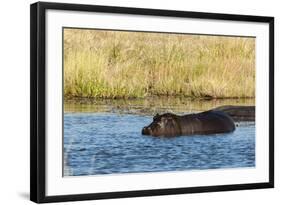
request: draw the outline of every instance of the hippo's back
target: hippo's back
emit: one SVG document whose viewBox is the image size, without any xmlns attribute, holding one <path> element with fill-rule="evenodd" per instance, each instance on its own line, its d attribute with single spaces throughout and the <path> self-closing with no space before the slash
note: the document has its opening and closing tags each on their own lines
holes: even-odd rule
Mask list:
<svg viewBox="0 0 281 205">
<path fill-rule="evenodd" d="M 191 115 L 187 115 L 187 117 L 191 119 L 188 120 L 190 124 L 191 122 L 191 126 L 194 134 L 203 134 L 222 133 L 231 132 L 235 130 L 235 124 L 233 120 L 230 116 L 223 112 L 219 111 L 209 110 L 211 111 L 208 111 Z"/>
</svg>

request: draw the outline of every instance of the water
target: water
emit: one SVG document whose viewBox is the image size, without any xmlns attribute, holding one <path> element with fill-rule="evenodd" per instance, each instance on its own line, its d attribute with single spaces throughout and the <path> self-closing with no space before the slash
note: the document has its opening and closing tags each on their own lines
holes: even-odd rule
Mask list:
<svg viewBox="0 0 281 205">
<path fill-rule="evenodd" d="M 145 136 L 141 135 L 141 129 L 152 121 L 152 115 L 146 114 L 128 114 L 121 112 L 90 112 L 65 112 L 64 117 L 64 176 L 71 176 L 128 173 L 170 171 L 193 170 L 246 167 L 251 167 L 255 166 L 255 123 L 250 123 L 240 124 L 233 133 L 202 136 L 198 135 L 169 138 L 164 138 Z"/>
</svg>

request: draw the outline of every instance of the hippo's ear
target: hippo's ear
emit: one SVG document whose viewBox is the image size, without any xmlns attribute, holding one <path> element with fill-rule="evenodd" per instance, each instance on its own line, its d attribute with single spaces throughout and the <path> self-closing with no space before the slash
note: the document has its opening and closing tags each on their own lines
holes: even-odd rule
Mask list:
<svg viewBox="0 0 281 205">
<path fill-rule="evenodd" d="M 153 118 L 154 121 L 158 116 L 159 118 L 159 116 L 158 112 Z"/>
</svg>

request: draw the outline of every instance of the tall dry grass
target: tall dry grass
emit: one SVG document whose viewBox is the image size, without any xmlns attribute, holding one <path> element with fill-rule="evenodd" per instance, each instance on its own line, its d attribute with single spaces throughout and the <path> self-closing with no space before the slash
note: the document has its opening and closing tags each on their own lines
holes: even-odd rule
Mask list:
<svg viewBox="0 0 281 205">
<path fill-rule="evenodd" d="M 255 97 L 255 38 L 211 36 L 133 32 L 68 29 L 64 29 L 64 94 L 66 98 L 77 97 L 118 98 L 145 97 L 157 95 L 178 96 L 224 98 L 234 98 Z"/>
</svg>

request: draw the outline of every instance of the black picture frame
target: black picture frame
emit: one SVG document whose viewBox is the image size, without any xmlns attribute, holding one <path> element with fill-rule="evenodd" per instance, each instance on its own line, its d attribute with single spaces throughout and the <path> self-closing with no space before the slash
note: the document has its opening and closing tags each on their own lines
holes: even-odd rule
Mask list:
<svg viewBox="0 0 281 205">
<path fill-rule="evenodd" d="M 251 189 L 270 188 L 274 188 L 274 18 L 272 17 L 210 13 L 194 12 L 137 8 L 116 7 L 91 5 L 55 3 L 39 2 L 31 5 L 30 10 L 30 200 L 39 203 L 84 200 L 91 200 L 115 198 L 148 196 L 192 193 Z M 46 24 L 46 11 L 49 9 L 71 11 L 95 12 L 139 15 L 188 18 L 203 19 L 209 19 L 233 21 L 260 22 L 269 24 L 269 105 L 269 181 L 260 183 L 238 184 L 234 184 L 215 186 L 193 187 L 150 190 L 145 190 L 99 193 L 94 193 L 67 195 L 46 196 L 46 129 L 45 125 L 46 109 L 46 85 L 45 76 L 46 72 L 45 63 L 45 42 L 46 32 L 45 28 Z"/>
</svg>

